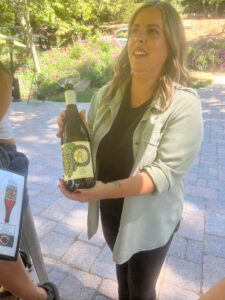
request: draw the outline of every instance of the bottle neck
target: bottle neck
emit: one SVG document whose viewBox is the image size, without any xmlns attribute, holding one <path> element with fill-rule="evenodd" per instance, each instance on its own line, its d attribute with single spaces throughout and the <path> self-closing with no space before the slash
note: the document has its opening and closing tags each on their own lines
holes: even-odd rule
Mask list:
<svg viewBox="0 0 225 300">
<path fill-rule="evenodd" d="M 72 105 L 76 104 L 76 94 L 74 90 L 65 90 L 65 98 L 66 106 L 71 105 L 69 104 L 74 104 Z"/>
</svg>

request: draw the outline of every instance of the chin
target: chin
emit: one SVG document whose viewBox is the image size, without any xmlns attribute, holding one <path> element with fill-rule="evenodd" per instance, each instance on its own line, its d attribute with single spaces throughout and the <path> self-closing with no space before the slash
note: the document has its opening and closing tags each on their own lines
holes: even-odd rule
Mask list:
<svg viewBox="0 0 225 300">
<path fill-rule="evenodd" d="M 132 68 L 132 73 L 138 75 L 150 73 L 148 72 L 150 71 L 143 68 Z"/>
</svg>

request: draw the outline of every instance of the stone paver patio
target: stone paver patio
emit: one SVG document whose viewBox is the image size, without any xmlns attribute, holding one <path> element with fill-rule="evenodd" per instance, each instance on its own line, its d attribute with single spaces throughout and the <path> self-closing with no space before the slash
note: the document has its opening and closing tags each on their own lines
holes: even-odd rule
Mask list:
<svg viewBox="0 0 225 300">
<path fill-rule="evenodd" d="M 30 203 L 41 245 L 42 251 L 49 275 L 49 279 L 58 285 L 62 299 L 67 300 L 96 300 L 117 299 L 117 285 L 114 265 L 111 258 L 111 253 L 106 245 L 100 228 L 96 236 L 88 241 L 86 235 L 86 225 L 87 205 L 74 202 L 65 198 L 60 192 L 57 184 L 58 178 L 63 177 L 60 146 L 60 141 L 55 135 L 57 130 L 56 119 L 65 105 L 64 103 L 49 102 L 44 103 L 32 99 L 28 105 L 26 101 L 12 103 L 12 110 L 10 118 L 14 128 L 18 149 L 26 154 L 30 161 L 28 184 L 30 199 Z M 176 234 L 158 281 L 158 300 L 197 300 L 200 293 L 204 292 L 225 276 L 225 86 L 222 80 L 210 86 L 197 90 L 202 100 L 204 120 L 204 140 L 197 160 L 185 179 L 185 197 L 183 219 L 179 230 Z M 88 104 L 78 104 L 79 109 L 88 108 Z"/>
</svg>

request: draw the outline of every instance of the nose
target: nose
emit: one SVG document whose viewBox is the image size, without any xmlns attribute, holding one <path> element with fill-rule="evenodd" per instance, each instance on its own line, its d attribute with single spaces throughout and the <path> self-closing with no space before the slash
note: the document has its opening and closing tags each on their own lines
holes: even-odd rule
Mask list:
<svg viewBox="0 0 225 300">
<path fill-rule="evenodd" d="M 146 37 L 146 33 L 142 30 L 141 30 L 137 33 L 136 38 L 136 40 L 141 43 L 143 43 L 145 41 Z"/>
</svg>

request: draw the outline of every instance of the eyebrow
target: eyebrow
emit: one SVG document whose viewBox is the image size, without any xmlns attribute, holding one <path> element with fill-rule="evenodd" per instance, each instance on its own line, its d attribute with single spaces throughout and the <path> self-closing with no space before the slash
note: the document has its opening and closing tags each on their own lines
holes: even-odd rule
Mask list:
<svg viewBox="0 0 225 300">
<path fill-rule="evenodd" d="M 147 27 L 158 27 L 156 28 L 161 29 L 161 27 L 159 25 L 155 24 L 147 24 Z M 133 24 L 132 27 L 140 27 L 140 25 L 138 24 Z"/>
</svg>

